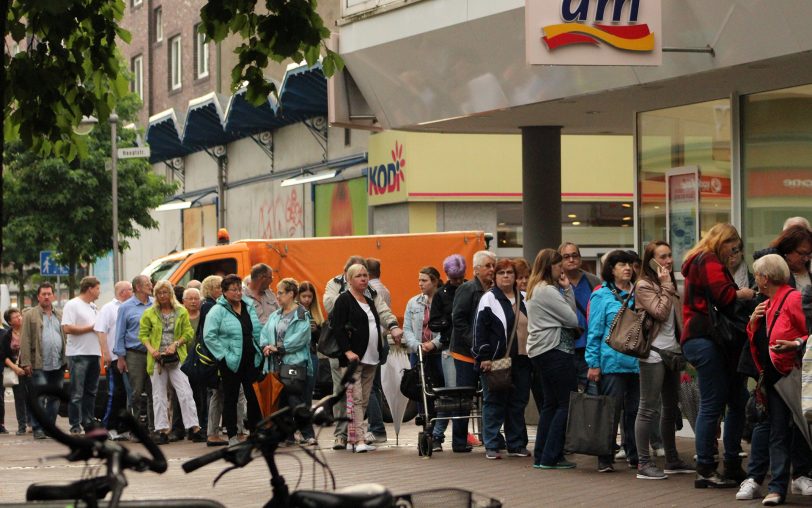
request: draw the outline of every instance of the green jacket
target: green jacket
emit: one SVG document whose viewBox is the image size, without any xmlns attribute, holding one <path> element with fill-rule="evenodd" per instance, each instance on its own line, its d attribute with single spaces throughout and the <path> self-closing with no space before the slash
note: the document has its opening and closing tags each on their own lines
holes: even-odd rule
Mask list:
<svg viewBox="0 0 812 508">
<path fill-rule="evenodd" d="M 203 341 L 215 358 L 224 362 L 232 372 L 237 372 L 243 352 L 243 345 L 242 328 L 239 318 L 224 296 L 220 296 L 206 315 L 203 336 Z M 252 302 L 247 296 L 242 296 L 242 304 L 248 311 L 253 327 L 252 335 L 254 348 L 254 366 L 258 368 L 262 360 L 261 350 L 259 344 L 262 326 L 259 321 Z"/>
<path fill-rule="evenodd" d="M 159 307 L 157 303 L 145 311 L 140 320 L 140 328 L 138 338 L 149 349 L 150 346 L 156 350 L 160 348 L 163 328 Z M 187 354 L 186 344 L 190 342 L 194 337 L 194 331 L 191 326 L 188 312 L 182 305 L 178 305 L 174 308 L 177 313 L 175 323 L 174 338 L 182 343 L 176 350 L 179 356 L 180 362 L 182 365 Z M 147 374 L 151 376 L 154 371 L 155 359 L 149 354 L 147 354 Z"/>
</svg>

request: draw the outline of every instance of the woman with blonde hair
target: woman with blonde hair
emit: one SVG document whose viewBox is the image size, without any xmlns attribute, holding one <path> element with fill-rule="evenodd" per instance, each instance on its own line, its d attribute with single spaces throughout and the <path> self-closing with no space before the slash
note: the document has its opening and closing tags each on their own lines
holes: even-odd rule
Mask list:
<svg viewBox="0 0 812 508">
<path fill-rule="evenodd" d="M 319 359 L 317 351 L 318 340 L 321 332 L 321 328 L 325 320 L 320 306 L 318 302 L 320 301 L 316 287 L 309 281 L 302 281 L 299 285 L 298 300 L 299 304 L 309 313 L 310 319 L 310 348 L 311 362 L 314 367 L 314 372 L 312 376 L 308 376 L 304 397 L 307 402 L 312 400 L 319 368 Z M 314 446 L 318 445 L 313 427 L 310 425 L 301 430 L 303 444 L 310 446 Z"/>
<path fill-rule="evenodd" d="M 734 488 L 747 476 L 741 468 L 741 441 L 745 420 L 744 412 L 747 396 L 744 380 L 735 370 L 746 337 L 723 344 L 714 340 L 709 308 L 713 306 L 719 313 L 734 318 L 736 300 L 751 300 L 756 294 L 751 288 L 739 288 L 725 265 L 742 241 L 735 227 L 730 224 L 721 223 L 713 226 L 697 244 L 686 253 L 682 271 L 685 281 L 683 312 L 684 328 L 681 335 L 681 344 L 686 360 L 696 368 L 700 393 L 700 402 L 696 425 L 697 474 L 695 488 Z M 721 476 L 717 471 L 718 464 L 714 456 L 717 424 L 726 406 L 727 410 L 724 425 L 724 472 Z"/>
<path fill-rule="evenodd" d="M 171 384 L 178 396 L 184 427 L 190 430 L 190 438 L 197 443 L 205 440 L 205 436 L 200 430 L 193 394 L 187 377 L 179 368 L 187 354 L 186 346 L 194 337 L 188 312 L 176 299 L 172 284 L 168 281 L 162 280 L 155 283 L 154 290 L 155 304 L 145 311 L 140 322 L 139 339 L 147 349 L 147 372 L 152 384 L 153 405 L 155 428 L 158 435 L 157 444 L 167 444 L 169 430 L 167 381 Z"/>
</svg>

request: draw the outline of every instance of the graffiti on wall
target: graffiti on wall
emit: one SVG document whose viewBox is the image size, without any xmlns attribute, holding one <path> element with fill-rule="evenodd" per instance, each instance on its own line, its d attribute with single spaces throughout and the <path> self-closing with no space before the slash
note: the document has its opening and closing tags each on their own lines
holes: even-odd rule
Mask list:
<svg viewBox="0 0 812 508">
<path fill-rule="evenodd" d="M 304 213 L 300 191 L 294 187 L 288 191 L 281 189 L 274 189 L 270 199 L 266 200 L 259 208 L 258 233 L 260 238 L 291 238 L 304 236 L 304 226 L 303 219 Z"/>
</svg>

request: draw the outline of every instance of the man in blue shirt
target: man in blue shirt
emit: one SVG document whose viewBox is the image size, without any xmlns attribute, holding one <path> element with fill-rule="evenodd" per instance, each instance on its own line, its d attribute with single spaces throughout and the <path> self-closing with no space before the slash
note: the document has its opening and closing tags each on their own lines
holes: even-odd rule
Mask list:
<svg viewBox="0 0 812 508">
<path fill-rule="evenodd" d="M 152 281 L 145 275 L 138 275 L 132 280 L 133 296 L 120 305 L 116 322 L 116 337 L 113 352 L 118 356 L 117 365 L 120 372 L 128 376 L 133 395 L 132 408 L 135 417 L 139 418 L 143 410 L 143 402 L 142 393 L 147 388 L 147 410 L 148 428 L 153 429 L 152 412 L 151 384 L 146 370 L 147 358 L 147 350 L 138 337 L 142 314 L 153 304 L 152 291 Z"/>
<path fill-rule="evenodd" d="M 587 375 L 588 367 L 584 359 L 586 340 L 587 321 L 586 312 L 591 292 L 602 283 L 598 277 L 582 269 L 582 257 L 578 246 L 571 242 L 563 242 L 558 249 L 563 258 L 562 268 L 571 284 L 575 295 L 579 326 L 584 330 L 575 342 L 575 363 L 579 390 L 583 390 L 587 382 Z"/>
</svg>

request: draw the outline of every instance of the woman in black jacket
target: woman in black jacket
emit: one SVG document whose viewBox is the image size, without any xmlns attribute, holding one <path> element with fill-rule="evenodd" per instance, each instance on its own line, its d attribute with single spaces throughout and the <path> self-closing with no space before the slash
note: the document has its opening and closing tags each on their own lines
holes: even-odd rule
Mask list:
<svg viewBox="0 0 812 508">
<path fill-rule="evenodd" d="M 362 264 L 354 264 L 347 269 L 347 279 L 349 290 L 343 293 L 337 298 L 333 309 L 331 326 L 334 330 L 336 341 L 342 353 L 339 359 L 341 367 L 346 367 L 351 361 L 359 363 L 354 375 L 355 382 L 347 391 L 347 414 L 352 420 L 348 428 L 348 440 L 347 449 L 359 453 L 372 451 L 376 448 L 363 442 L 367 430 L 364 418 L 377 365 L 385 362 L 386 355 L 379 317 L 373 300 L 364 295 L 370 278 L 366 269 Z"/>
</svg>

